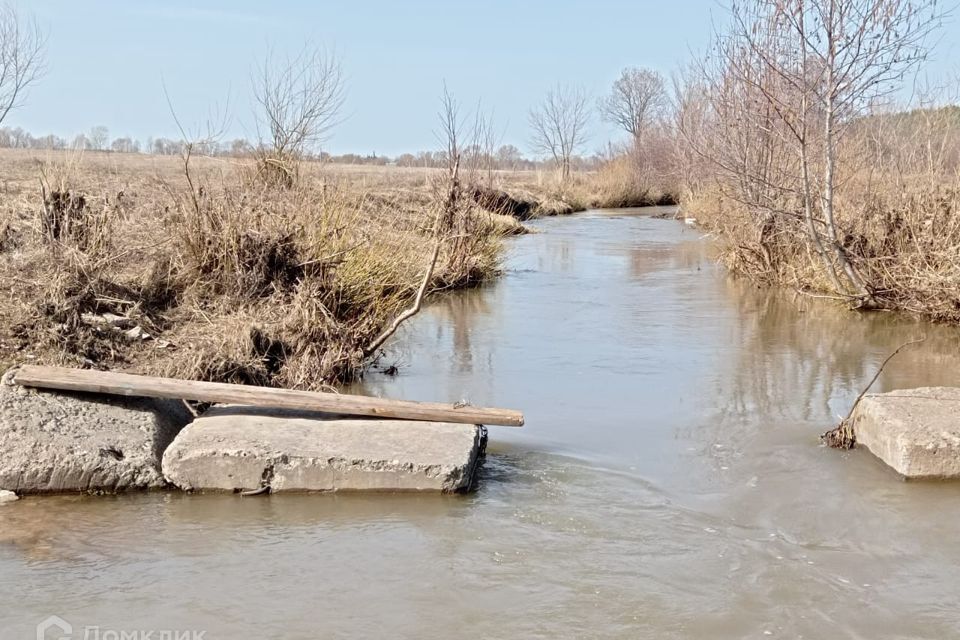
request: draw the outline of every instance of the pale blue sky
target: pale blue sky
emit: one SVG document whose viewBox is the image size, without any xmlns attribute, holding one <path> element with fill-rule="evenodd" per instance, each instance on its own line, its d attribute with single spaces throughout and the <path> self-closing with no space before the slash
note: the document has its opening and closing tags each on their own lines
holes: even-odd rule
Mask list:
<svg viewBox="0 0 960 640">
<path fill-rule="evenodd" d="M 723 21 L 725 3 L 717 0 L 472 1 L 441 0 L 323 2 L 303 0 L 13 0 L 20 9 L 35 13 L 49 34 L 48 73 L 31 92 L 26 107 L 10 116 L 6 125 L 21 126 L 35 134 L 55 133 L 67 137 L 99 124 L 108 125 L 112 136 L 177 136 L 163 92 L 164 82 L 182 120 L 193 123 L 205 119 L 211 106 L 231 99 L 231 136 L 253 136 L 249 73 L 269 46 L 297 51 L 309 40 L 335 47 L 342 60 L 349 90 L 342 121 L 325 147 L 332 152 L 395 154 L 435 147 L 436 113 L 444 80 L 460 101 L 471 107 L 481 100 L 486 110 L 493 110 L 504 141 L 527 150 L 526 112 L 557 81 L 581 85 L 595 98 L 605 91 L 625 65 L 647 66 L 668 74 L 708 41 L 712 22 Z M 933 70 L 946 71 L 960 50 L 956 23 L 948 26 Z M 600 148 L 616 133 L 594 119 L 589 150 Z"/>
</svg>

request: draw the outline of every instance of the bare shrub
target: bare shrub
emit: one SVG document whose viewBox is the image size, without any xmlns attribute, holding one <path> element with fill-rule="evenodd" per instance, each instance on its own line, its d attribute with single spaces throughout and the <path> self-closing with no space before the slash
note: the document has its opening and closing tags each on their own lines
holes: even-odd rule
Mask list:
<svg viewBox="0 0 960 640">
<path fill-rule="evenodd" d="M 345 88 L 342 70 L 339 60 L 335 55 L 322 49 L 307 46 L 296 56 L 279 57 L 272 51 L 268 53 L 254 81 L 254 92 L 259 109 L 260 144 L 258 150 L 258 168 L 265 181 L 289 187 L 296 181 L 299 163 L 304 156 L 316 150 L 336 123 L 345 98 Z"/>
<path fill-rule="evenodd" d="M 775 281 L 787 281 L 801 289 L 819 289 L 866 309 L 881 305 L 887 300 L 867 248 L 870 244 L 862 227 L 862 208 L 853 204 L 863 200 L 856 177 L 863 169 L 863 140 L 857 133 L 879 102 L 891 96 L 907 73 L 926 59 L 926 39 L 939 24 L 942 15 L 933 0 L 835 0 L 818 4 L 794 0 L 753 0 L 734 6 L 730 30 L 719 37 L 713 55 L 699 67 L 699 75 L 688 86 L 702 89 L 707 101 L 706 110 L 688 93 L 681 129 L 688 147 L 710 161 L 713 184 L 700 184 L 701 196 L 713 190 L 715 215 L 706 210 L 696 217 L 709 220 L 732 241 L 730 263 L 736 268 Z"/>
<path fill-rule="evenodd" d="M 466 194 L 460 174 L 460 164 L 464 154 L 465 136 L 469 140 L 466 144 L 467 148 L 486 148 L 491 153 L 494 145 L 490 138 L 493 124 L 477 115 L 478 126 L 471 132 L 466 132 L 458 103 L 445 87 L 440 116 L 441 128 L 441 138 L 446 142 L 446 155 L 449 164 L 444 175 L 434 183 L 434 206 L 439 209 L 435 234 L 442 244 L 444 257 L 438 276 L 446 287 L 461 287 L 479 282 L 487 271 L 483 246 L 489 242 L 489 234 L 481 231 L 483 220 L 478 214 L 474 199 Z M 486 145 L 479 144 L 477 140 L 486 140 Z"/>
</svg>

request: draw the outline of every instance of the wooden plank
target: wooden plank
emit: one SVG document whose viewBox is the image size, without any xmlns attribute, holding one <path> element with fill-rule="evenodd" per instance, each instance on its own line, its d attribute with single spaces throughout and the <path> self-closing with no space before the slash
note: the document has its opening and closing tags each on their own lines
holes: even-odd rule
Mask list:
<svg viewBox="0 0 960 640">
<path fill-rule="evenodd" d="M 21 385 L 41 388 L 129 396 L 138 396 L 258 406 L 372 417 L 520 427 L 525 422 L 522 413 L 512 410 L 386 399 L 373 397 L 302 391 L 264 387 L 182 380 L 99 371 L 27 365 L 15 372 L 14 381 Z"/>
</svg>

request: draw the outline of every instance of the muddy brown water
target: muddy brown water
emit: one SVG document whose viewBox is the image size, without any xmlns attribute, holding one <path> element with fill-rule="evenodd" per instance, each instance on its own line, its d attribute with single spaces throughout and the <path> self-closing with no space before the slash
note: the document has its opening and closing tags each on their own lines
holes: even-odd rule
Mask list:
<svg viewBox="0 0 960 640">
<path fill-rule="evenodd" d="M 0 507 L 0 638 L 33 638 L 36 624 L 52 614 L 71 622 L 75 634 L 163 630 L 206 631 L 204 638 L 433 637 L 762 638 L 960 638 L 960 483 L 905 483 L 864 451 L 840 452 L 819 447 L 816 436 L 834 423 L 886 355 L 904 341 L 925 333 L 929 339 L 899 356 L 878 381 L 878 389 L 927 385 L 960 385 L 959 331 L 879 314 L 858 316 L 816 301 L 763 291 L 728 277 L 712 261 L 709 240 L 680 223 L 652 218 L 649 210 L 598 211 L 534 223 L 541 233 L 511 240 L 504 278 L 492 286 L 448 296 L 427 309 L 394 341 L 387 362 L 400 368 L 399 376 L 370 375 L 361 391 L 389 396 L 517 407 L 527 412 L 523 430 L 494 427 L 478 492 L 467 496 L 292 496 L 261 499 L 165 494 L 95 498 L 29 499 Z"/>
</svg>

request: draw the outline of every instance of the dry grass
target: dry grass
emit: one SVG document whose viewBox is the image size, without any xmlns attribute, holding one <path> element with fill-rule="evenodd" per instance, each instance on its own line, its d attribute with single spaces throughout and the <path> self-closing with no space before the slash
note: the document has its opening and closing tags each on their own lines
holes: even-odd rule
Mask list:
<svg viewBox="0 0 960 640">
<path fill-rule="evenodd" d="M 960 174 L 953 158 L 958 147 L 944 146 L 937 158 L 929 158 L 930 140 L 939 144 L 958 131 L 952 123 L 947 131 L 912 131 L 908 137 L 896 136 L 872 122 L 863 137 L 848 145 L 839 161 L 843 170 L 836 202 L 837 222 L 844 249 L 856 270 L 861 274 L 879 308 L 906 312 L 939 321 L 960 323 Z M 833 296 L 832 288 L 803 223 L 799 202 L 778 202 L 778 209 L 797 214 L 770 216 L 755 212 L 726 194 L 732 192 L 717 180 L 692 190 L 683 199 L 682 210 L 718 237 L 723 262 L 732 270 L 768 284 L 784 285 L 811 295 Z"/>
<path fill-rule="evenodd" d="M 560 181 L 556 172 L 531 171 L 521 172 L 495 172 L 493 181 L 480 181 L 476 201 L 488 209 L 505 213 L 522 220 L 570 214 L 588 209 L 634 207 L 674 204 L 678 201 L 678 190 L 672 178 L 657 175 L 631 154 L 622 154 L 604 164 L 599 170 L 588 172 L 574 172 L 567 181 Z"/>
<path fill-rule="evenodd" d="M 661 158 L 653 159 L 644 154 L 647 150 L 641 149 L 620 155 L 604 165 L 594 178 L 585 184 L 586 193 L 582 198 L 588 201 L 591 207 L 612 208 L 677 204 L 679 197 L 679 189 L 665 159 Z M 665 150 L 658 150 L 658 155 L 664 155 Z"/>
<path fill-rule="evenodd" d="M 0 154 L 5 169 L 0 198 L 0 276 L 5 302 L 0 305 L 0 366 L 29 361 L 155 373 L 178 377 L 318 389 L 359 375 L 368 361 L 363 348 L 412 300 L 427 263 L 440 190 L 436 171 L 384 168 L 374 171 L 304 164 L 293 185 L 261 180 L 251 162 L 193 158 L 187 175 L 180 158 L 111 154 L 74 155 L 5 151 Z M 467 205 L 446 241 L 431 286 L 431 291 L 474 285 L 497 274 L 501 237 L 523 230 L 516 220 Z"/>
</svg>

